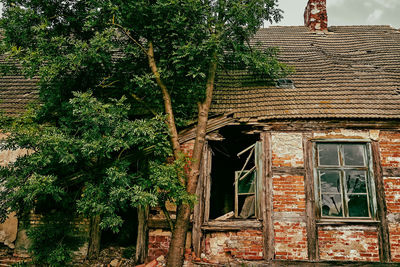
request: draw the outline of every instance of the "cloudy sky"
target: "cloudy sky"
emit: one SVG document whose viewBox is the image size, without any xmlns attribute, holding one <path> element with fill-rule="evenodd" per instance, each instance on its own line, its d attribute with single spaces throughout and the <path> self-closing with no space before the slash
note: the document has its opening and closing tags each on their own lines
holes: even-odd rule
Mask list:
<svg viewBox="0 0 400 267">
<path fill-rule="evenodd" d="M 400 28 L 400 0 L 327 0 L 328 21 L 328 25 L 390 25 L 396 28 Z M 287 26 L 298 25 L 303 25 L 303 12 L 308 0 L 278 0 L 279 6 L 284 12 L 284 19 L 276 25 L 283 25 Z"/>
</svg>

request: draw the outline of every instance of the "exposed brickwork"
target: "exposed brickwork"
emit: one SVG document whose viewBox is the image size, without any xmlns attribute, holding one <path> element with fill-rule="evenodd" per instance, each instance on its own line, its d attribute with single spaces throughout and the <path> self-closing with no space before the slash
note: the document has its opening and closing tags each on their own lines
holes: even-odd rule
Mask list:
<svg viewBox="0 0 400 267">
<path fill-rule="evenodd" d="M 279 175 L 281 176 L 273 176 L 273 208 L 275 212 L 305 212 L 305 197 L 304 176 Z"/>
<path fill-rule="evenodd" d="M 156 229 L 158 230 L 150 230 L 149 233 L 148 255 L 148 260 L 150 261 L 155 259 L 163 255 L 165 256 L 167 254 L 171 238 L 171 233 L 168 231 L 164 231 L 160 229 Z"/>
<path fill-rule="evenodd" d="M 211 233 L 206 236 L 206 256 L 211 259 L 220 262 L 227 262 L 233 259 L 248 260 L 259 260 L 263 259 L 263 247 L 262 232 L 258 230 L 244 230 L 246 231 L 230 232 L 223 232 Z"/>
<path fill-rule="evenodd" d="M 305 223 L 295 222 L 274 222 L 275 242 L 275 258 L 281 260 L 307 260 L 307 240 L 306 227 Z"/>
<path fill-rule="evenodd" d="M 189 140 L 191 141 L 188 141 L 180 145 L 181 149 L 187 156 L 192 157 L 193 153 L 194 143 L 195 141 L 193 140 Z"/>
<path fill-rule="evenodd" d="M 389 228 L 391 251 L 392 261 L 396 262 L 400 262 L 400 223 L 391 223 L 390 225 L 389 223 Z"/>
<path fill-rule="evenodd" d="M 335 227 L 325 226 L 327 227 L 320 228 L 318 232 L 319 242 L 320 258 L 323 260 L 346 261 L 369 261 L 374 262 L 379 261 L 378 234 L 375 227 L 353 226 Z"/>
<path fill-rule="evenodd" d="M 275 167 L 303 167 L 304 163 L 303 155 L 302 138 L 302 133 L 272 133 L 272 165 Z"/>
<path fill-rule="evenodd" d="M 400 213 L 400 177 L 384 177 L 385 195 L 386 202 L 387 206 L 387 212 L 390 213 Z"/>
<path fill-rule="evenodd" d="M 315 31 L 320 31 L 327 32 L 328 30 L 327 19 L 328 21 L 326 6 L 326 0 L 309 0 L 304 13 L 304 22 L 305 26 L 310 28 L 310 30 Z"/>
<path fill-rule="evenodd" d="M 381 159 L 381 163 L 383 167 L 400 167 L 400 132 L 396 132 L 382 131 L 380 134 L 380 142 L 379 140 L 380 147 Z"/>
</svg>

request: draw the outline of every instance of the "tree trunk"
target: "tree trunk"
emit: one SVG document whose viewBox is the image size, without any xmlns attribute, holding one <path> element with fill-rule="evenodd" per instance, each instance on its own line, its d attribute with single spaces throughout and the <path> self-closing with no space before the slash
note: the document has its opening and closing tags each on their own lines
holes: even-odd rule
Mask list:
<svg viewBox="0 0 400 267">
<path fill-rule="evenodd" d="M 212 56 L 208 72 L 206 88 L 206 96 L 203 103 L 198 103 L 198 120 L 196 132 L 196 136 L 188 179 L 186 184 L 184 177 L 178 177 L 182 185 L 186 185 L 186 191 L 190 194 L 195 194 L 199 174 L 201 157 L 205 139 L 209 108 L 211 104 L 217 66 L 217 54 L 215 50 Z M 172 236 L 167 258 L 167 266 L 172 267 L 183 266 L 183 260 L 186 237 L 190 221 L 191 209 L 188 204 L 183 203 L 177 207 L 177 216 Z M 153 43 L 149 41 L 149 48 L 147 53 L 149 65 L 158 85 L 162 92 L 167 120 L 166 122 L 170 132 L 170 138 L 174 154 L 175 160 L 179 159 L 181 152 L 175 120 L 172 105 L 171 98 L 166 86 L 162 80 L 158 70 L 154 55 Z"/>
<path fill-rule="evenodd" d="M 149 212 L 149 207 L 147 206 L 139 206 L 138 209 L 138 232 L 136 246 L 136 252 L 135 259 L 136 263 L 141 263 L 145 262 L 147 258 L 148 244 L 148 227 L 147 223 Z"/>
<path fill-rule="evenodd" d="M 214 53 L 212 62 L 210 63 L 206 90 L 206 98 L 204 102 L 198 104 L 198 121 L 196 131 L 196 137 L 194 146 L 191 166 L 186 189 L 189 194 L 195 194 L 199 175 L 200 166 L 202 151 L 204 146 L 205 140 L 208 117 L 208 114 L 211 103 L 217 65 L 216 53 Z M 183 260 L 186 237 L 190 221 L 191 209 L 189 205 L 185 203 L 178 206 L 177 217 L 168 253 L 167 262 L 168 267 L 183 266 Z"/>
<path fill-rule="evenodd" d="M 90 218 L 89 240 L 88 254 L 87 255 L 88 259 L 94 259 L 98 257 L 100 251 L 100 247 L 101 233 L 99 223 L 100 225 L 100 217 L 101 216 L 97 215 L 95 216 Z"/>
</svg>

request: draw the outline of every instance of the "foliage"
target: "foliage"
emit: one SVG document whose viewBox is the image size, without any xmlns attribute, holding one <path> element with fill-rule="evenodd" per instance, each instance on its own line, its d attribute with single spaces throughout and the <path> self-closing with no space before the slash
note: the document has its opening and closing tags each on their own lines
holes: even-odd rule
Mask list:
<svg viewBox="0 0 400 267">
<path fill-rule="evenodd" d="M 165 160 L 172 155 L 167 137 L 176 133 L 176 126 L 169 120 L 174 114 L 179 128 L 199 115 L 207 117 L 208 113 L 197 113 L 198 104 L 205 101 L 207 82 L 214 84 L 212 64 L 217 64 L 219 72 L 231 68 L 245 69 L 263 75 L 267 84 L 291 71 L 277 60 L 278 49 L 250 46 L 250 38 L 266 20 L 280 20 L 282 11 L 277 8 L 277 0 L 139 0 L 135 1 L 115 0 L 34 0 L 1 0 L 5 8 L 0 24 L 4 31 L 1 48 L 10 57 L 20 62 L 25 76 L 40 76 L 39 90 L 41 106 L 37 111 L 12 125 L 9 148 L 25 148 L 32 152 L 17 161 L 11 168 L 5 169 L 3 181 L 8 189 L 3 209 L 10 207 L 22 214 L 52 202 L 45 210 L 71 208 L 87 216 L 102 215 L 101 226 L 117 231 L 122 222 L 116 211 L 125 205 L 156 204 L 169 200 L 178 203 L 193 203 L 194 197 L 186 193 L 185 186 L 177 177 L 186 177 L 183 167 L 200 161 L 199 157 L 188 163 L 174 148 L 174 160 Z M 173 111 L 166 116 L 157 116 L 169 107 L 166 95 L 171 97 Z M 157 72 L 148 68 L 151 60 L 155 62 Z M 160 83 L 164 83 L 167 93 L 160 90 Z"/>
<path fill-rule="evenodd" d="M 31 242 L 29 250 L 32 254 L 32 259 L 34 264 L 40 266 L 65 266 L 70 263 L 73 257 L 73 251 L 77 251 L 78 249 L 83 243 L 82 232 L 84 230 L 79 228 L 64 212 L 59 212 L 46 215 L 42 220 L 40 224 L 34 226 L 30 226 L 27 231 L 27 235 Z"/>
<path fill-rule="evenodd" d="M 95 215 L 102 215 L 101 227 L 108 227 L 116 231 L 123 221 L 115 212 L 126 206 L 156 205 L 161 191 L 169 193 L 175 199 L 185 198 L 184 188 L 176 183 L 177 170 L 182 167 L 175 165 L 167 165 L 163 163 L 170 152 L 167 139 L 168 134 L 162 117 L 144 120 L 129 120 L 127 116 L 130 109 L 123 98 L 104 105 L 89 93 L 75 93 L 75 97 L 70 102 L 72 109 L 69 114 L 64 114 L 62 121 L 58 126 L 35 123 L 35 113 L 28 115 L 11 125 L 9 129 L 11 133 L 6 148 L 13 149 L 18 148 L 27 149 L 28 153 L 11 166 L 2 169 L 4 183 L 8 190 L 3 192 L 4 198 L 9 200 L 8 206 L 22 215 L 32 210 L 39 212 L 55 208 L 63 210 L 76 206 L 76 211 L 88 217 Z"/>
</svg>

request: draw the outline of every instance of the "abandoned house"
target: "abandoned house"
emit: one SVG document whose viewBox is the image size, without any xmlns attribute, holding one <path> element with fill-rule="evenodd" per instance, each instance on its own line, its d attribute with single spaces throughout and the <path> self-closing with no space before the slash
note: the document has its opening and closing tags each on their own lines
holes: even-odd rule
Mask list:
<svg viewBox="0 0 400 267">
<path fill-rule="evenodd" d="M 259 30 L 253 40 L 265 47 L 279 47 L 281 60 L 294 68 L 295 72 L 286 79 L 278 80 L 275 86 L 264 85 L 259 78 L 242 71 L 221 72 L 218 79 L 211 111 L 216 116 L 209 120 L 207 140 L 197 192 L 199 200 L 194 210 L 192 231 L 187 245 L 202 262 L 230 262 L 237 260 L 341 261 L 386 262 L 400 262 L 400 48 L 400 31 L 387 26 L 327 26 L 326 1 L 310 0 L 305 11 L 305 26 L 285 27 L 271 27 Z M 159 228 L 155 218 L 149 220 L 149 257 L 153 258 L 166 253 L 170 233 Z M 182 145 L 189 154 L 194 141 L 194 129 L 188 129 L 180 134 Z"/>
<path fill-rule="evenodd" d="M 194 209 L 192 228 L 187 239 L 187 251 L 191 251 L 195 261 L 217 262 L 277 260 L 294 261 L 333 261 L 400 262 L 400 31 L 389 26 L 328 26 L 325 0 L 309 0 L 304 14 L 305 26 L 271 27 L 259 30 L 252 41 L 266 47 L 278 47 L 280 60 L 294 68 L 294 73 L 287 78 L 278 80 L 275 85 L 265 84 L 262 78 L 240 70 L 221 72 L 218 77 L 207 132 L 207 142 L 203 152 L 202 169 L 197 189 L 198 201 Z M 3 76 L 0 81 L 0 109 L 5 110 L 13 109 L 32 96 L 35 80 L 26 81 Z M 148 259 L 154 259 L 167 253 L 171 234 L 161 213 L 153 211 L 148 221 Z M 190 155 L 196 131 L 192 128 L 181 132 L 180 141 L 185 151 Z M 8 151 L 0 153 L 1 164 L 6 164 L 13 156 Z M 7 242 L 12 246 L 16 236 L 16 228 Z M 0 242 L 7 233 L 0 225 Z"/>
</svg>

